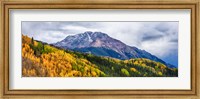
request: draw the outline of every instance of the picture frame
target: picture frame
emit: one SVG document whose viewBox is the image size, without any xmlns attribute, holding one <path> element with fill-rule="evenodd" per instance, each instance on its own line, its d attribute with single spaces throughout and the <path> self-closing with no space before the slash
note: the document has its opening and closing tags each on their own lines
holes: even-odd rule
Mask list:
<svg viewBox="0 0 200 99">
<path fill-rule="evenodd" d="M 159 98 L 163 97 L 176 98 L 199 98 L 199 90 L 198 92 L 199 86 L 199 66 L 198 68 L 199 63 L 198 58 L 199 60 L 199 44 L 198 42 L 200 37 L 199 32 L 199 0 L 181 1 L 166 1 L 168 0 L 160 1 L 144 1 L 124 0 L 126 1 L 116 0 L 117 1 L 111 0 L 104 1 L 98 0 L 95 1 L 91 0 L 87 0 L 83 1 L 79 0 L 75 1 L 71 0 L 65 1 L 58 1 L 54 2 L 48 1 L 3 1 L 1 2 L 2 12 L 1 20 L 2 20 L 1 26 L 2 30 L 0 38 L 2 38 L 0 46 L 1 46 L 1 60 L 2 58 L 1 65 L 1 83 L 2 97 L 4 98 L 21 97 L 25 98 L 29 97 L 30 98 L 35 97 L 39 99 L 43 97 L 49 98 L 53 96 L 53 97 L 66 98 L 71 98 L 75 97 L 80 98 L 84 97 L 85 98 L 110 98 L 108 99 L 115 98 L 145 98 L 152 97 Z M 179 9 L 187 9 L 191 10 L 191 90 L 156 90 L 158 89 L 152 90 L 126 90 L 120 89 L 122 90 L 93 90 L 95 89 L 89 90 L 67 90 L 63 89 L 53 90 L 38 90 L 40 89 L 33 90 L 29 89 L 23 90 L 9 90 L 9 86 L 11 82 L 9 82 L 11 78 L 9 75 L 10 69 L 9 54 L 10 56 L 10 39 L 9 41 L 10 33 L 10 11 L 13 9 L 47 9 L 45 10 L 52 9 L 154 9 L 163 10 L 170 9 L 174 10 Z"/>
</svg>

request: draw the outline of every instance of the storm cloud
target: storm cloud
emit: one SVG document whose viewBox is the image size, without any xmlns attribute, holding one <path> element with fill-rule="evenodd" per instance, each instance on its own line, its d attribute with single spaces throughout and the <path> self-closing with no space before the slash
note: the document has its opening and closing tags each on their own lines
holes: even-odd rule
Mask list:
<svg viewBox="0 0 200 99">
<path fill-rule="evenodd" d="M 23 22 L 22 23 L 22 34 L 26 35 L 30 37 L 34 37 L 34 39 L 42 41 L 49 43 L 54 43 L 63 40 L 66 36 L 71 35 L 80 34 L 78 33 L 83 33 L 86 31 L 98 32 L 102 32 L 107 34 L 112 37 L 121 41 L 130 46 L 134 46 L 147 51 L 158 57 L 171 63 L 171 64 L 177 65 L 178 63 L 178 22 L 88 22 L 64 21 L 59 22 L 55 21 L 56 22 L 50 21 L 52 22 L 34 21 L 25 21 Z M 169 59 L 169 56 L 174 58 L 173 59 Z M 171 61 L 169 60 L 173 60 L 172 64 Z"/>
</svg>

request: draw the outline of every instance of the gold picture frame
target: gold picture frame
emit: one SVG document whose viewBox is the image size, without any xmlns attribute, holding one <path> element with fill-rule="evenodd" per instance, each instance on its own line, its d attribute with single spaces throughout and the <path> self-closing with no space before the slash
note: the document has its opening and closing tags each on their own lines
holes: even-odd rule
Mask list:
<svg viewBox="0 0 200 99">
<path fill-rule="evenodd" d="M 44 98 L 58 97 L 59 98 L 75 98 L 73 97 L 82 98 L 140 98 L 148 98 L 150 97 L 155 98 L 168 97 L 180 99 L 181 98 L 199 98 L 199 93 L 198 89 L 200 88 L 198 84 L 199 84 L 199 65 L 200 65 L 198 60 L 200 56 L 199 52 L 200 50 L 199 42 L 200 38 L 199 31 L 199 17 L 200 5 L 199 7 L 200 0 L 177 1 L 179 0 L 173 1 L 169 1 L 165 0 L 161 1 L 152 1 L 148 0 L 144 1 L 126 0 L 78 0 L 72 1 L 74 0 L 58 1 L 18 1 L 10 1 L 4 0 L 6 1 L 1 1 L 1 9 L 2 7 L 1 18 L 2 21 L 1 26 L 1 35 L 0 33 L 1 41 L 0 46 L 1 50 L 0 54 L 1 58 L 0 64 L 1 68 L 1 83 L 1 97 L 6 99 L 9 98 L 35 98 L 39 99 Z M 191 90 L 9 90 L 9 32 L 9 10 L 12 9 L 163 9 L 161 10 L 168 9 L 191 9 Z"/>
</svg>

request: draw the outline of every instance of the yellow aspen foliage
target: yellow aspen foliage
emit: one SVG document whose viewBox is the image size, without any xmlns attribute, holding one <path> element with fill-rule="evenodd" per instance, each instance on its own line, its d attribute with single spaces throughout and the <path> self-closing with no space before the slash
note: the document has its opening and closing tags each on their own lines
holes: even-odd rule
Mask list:
<svg viewBox="0 0 200 99">
<path fill-rule="evenodd" d="M 34 41 L 33 37 L 32 39 L 27 36 L 22 35 L 22 76 L 29 77 L 95 77 L 102 76 L 100 77 L 111 76 L 116 76 L 117 74 L 124 76 L 148 76 L 167 76 L 166 72 L 171 71 L 172 71 L 170 75 L 177 72 L 179 70 L 175 69 L 171 69 L 165 66 L 164 64 L 147 59 L 143 58 L 138 58 L 127 60 L 121 60 L 113 58 L 107 57 L 100 57 L 94 56 L 90 54 L 89 55 L 71 51 L 69 50 L 65 50 L 46 44 L 36 41 Z M 109 75 L 107 74 L 112 73 Z"/>
<path fill-rule="evenodd" d="M 97 75 L 97 73 L 93 71 L 92 70 L 91 75 L 94 77 L 98 76 Z"/>
<path fill-rule="evenodd" d="M 137 61 L 135 61 L 134 64 L 137 65 L 140 63 Z"/>
<path fill-rule="evenodd" d="M 22 73 L 22 75 L 26 75 L 27 73 L 27 72 L 26 68 L 23 68 Z"/>
<path fill-rule="evenodd" d="M 129 63 L 129 60 L 125 60 L 124 63 Z"/>
<path fill-rule="evenodd" d="M 33 43 L 34 46 L 38 46 L 38 42 L 34 41 L 34 45 Z"/>
<path fill-rule="evenodd" d="M 136 69 L 132 67 L 132 68 L 129 69 L 133 72 L 136 72 L 137 70 Z"/>
<path fill-rule="evenodd" d="M 90 68 L 96 66 L 88 61 L 89 60 L 83 59 L 76 59 L 73 55 L 68 53 L 63 50 L 58 49 L 50 46 L 48 45 L 44 45 L 44 53 L 41 54 L 41 56 L 38 56 L 34 55 L 34 51 L 30 46 L 29 44 L 32 44 L 33 41 L 33 47 L 36 46 L 38 46 L 38 42 L 36 41 L 34 41 L 30 38 L 26 36 L 22 36 L 22 57 L 28 60 L 29 61 L 23 61 L 23 66 L 24 68 L 22 69 L 24 77 L 25 76 L 42 76 L 59 77 L 59 76 L 63 77 L 68 76 L 68 77 L 77 76 L 91 76 L 90 72 Z M 91 74 L 94 76 L 98 75 L 97 74 L 95 71 Z M 85 70 L 82 72 L 86 72 L 82 74 L 79 70 Z M 77 67 L 73 68 L 72 64 L 76 64 L 74 65 Z M 72 70 L 75 69 L 77 69 L 76 70 Z M 38 74 L 36 72 L 37 70 Z M 30 63 L 31 61 L 31 65 Z"/>
<path fill-rule="evenodd" d="M 158 75 L 161 76 L 163 75 L 162 72 L 158 72 Z"/>
<path fill-rule="evenodd" d="M 27 36 L 22 35 L 22 43 L 26 44 L 24 43 L 29 44 L 31 43 L 31 39 Z"/>
</svg>

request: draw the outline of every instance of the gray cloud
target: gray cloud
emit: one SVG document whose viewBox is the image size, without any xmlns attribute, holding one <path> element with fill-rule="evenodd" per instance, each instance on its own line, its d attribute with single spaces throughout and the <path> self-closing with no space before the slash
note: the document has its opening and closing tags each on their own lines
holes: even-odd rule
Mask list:
<svg viewBox="0 0 200 99">
<path fill-rule="evenodd" d="M 145 41 L 154 40 L 160 39 L 164 36 L 160 35 L 156 35 L 154 36 L 148 35 L 150 36 L 144 36 L 141 41 Z"/>
<path fill-rule="evenodd" d="M 178 39 L 171 39 L 170 42 L 177 43 L 178 43 Z"/>
<path fill-rule="evenodd" d="M 26 21 L 28 22 L 22 22 L 22 32 L 23 34 L 48 43 L 54 43 L 60 41 L 69 35 L 73 35 L 85 32 L 86 31 L 100 31 L 106 33 L 110 36 L 119 40 L 130 46 L 135 46 L 141 49 L 143 49 L 159 57 L 163 58 L 169 55 L 171 55 L 178 50 L 178 22 L 77 22 L 73 21 L 65 22 L 67 21 L 55 22 L 41 22 L 33 21 L 35 22 L 30 22 Z M 174 53 L 177 54 L 179 53 Z"/>
<path fill-rule="evenodd" d="M 165 32 L 169 31 L 170 30 L 170 26 L 168 26 L 169 24 L 162 23 L 158 25 L 154 28 L 157 30 L 164 33 Z"/>
</svg>

